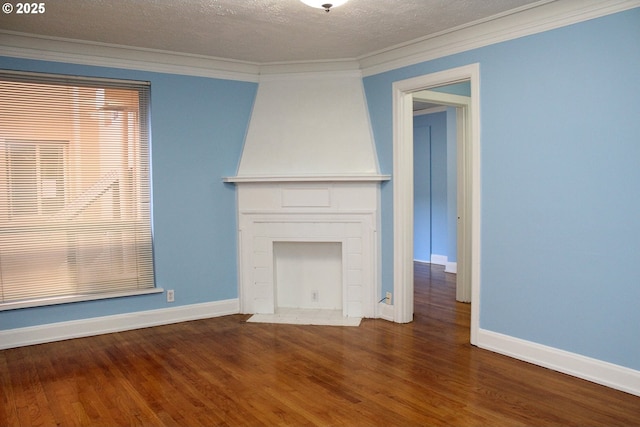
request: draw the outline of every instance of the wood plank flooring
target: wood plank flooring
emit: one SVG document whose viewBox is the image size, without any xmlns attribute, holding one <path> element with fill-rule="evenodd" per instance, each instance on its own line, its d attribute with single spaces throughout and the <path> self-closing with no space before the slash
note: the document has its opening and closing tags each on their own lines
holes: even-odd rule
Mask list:
<svg viewBox="0 0 640 427">
<path fill-rule="evenodd" d="M 0 351 L 0 426 L 103 426 L 126 425 L 170 426 L 437 426 L 640 426 L 640 398 L 470 346 L 469 341 L 469 305 L 455 302 L 454 276 L 443 272 L 442 267 L 416 264 L 415 322 L 402 325 L 380 320 L 365 319 L 359 328 L 244 323 L 249 316 L 237 315 Z"/>
</svg>

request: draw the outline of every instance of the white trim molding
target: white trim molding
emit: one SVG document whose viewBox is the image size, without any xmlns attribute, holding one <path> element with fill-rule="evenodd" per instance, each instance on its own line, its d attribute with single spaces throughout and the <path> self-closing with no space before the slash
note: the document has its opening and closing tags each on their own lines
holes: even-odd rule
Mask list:
<svg viewBox="0 0 640 427">
<path fill-rule="evenodd" d="M 429 261 L 422 260 L 418 259 L 414 259 L 414 263 L 415 262 L 423 264 L 430 264 L 443 265 L 445 268 L 444 272 L 449 273 L 457 274 L 457 262 L 450 262 L 448 261 L 448 257 L 444 256 L 440 256 L 440 257 L 444 257 L 443 263 L 442 264 L 433 261 L 433 258 Z"/>
<path fill-rule="evenodd" d="M 457 274 L 457 262 L 451 262 L 447 261 L 447 262 L 445 265 L 445 272 L 448 273 Z"/>
<path fill-rule="evenodd" d="M 195 76 L 254 82 L 258 81 L 260 68 L 259 64 L 183 53 L 138 48 L 127 46 L 50 37 L 0 30 L 0 56 L 98 66 Z"/>
<path fill-rule="evenodd" d="M 116 292 L 92 294 L 75 295 L 71 296 L 53 297 L 30 300 L 15 302 L 0 303 L 0 311 L 14 310 L 17 309 L 39 307 L 77 302 L 90 301 L 144 295 L 159 293 L 164 293 L 164 288 L 152 288 L 150 289 L 146 289 Z"/>
<path fill-rule="evenodd" d="M 457 262 L 452 262 L 448 261 L 448 256 L 444 255 L 431 254 L 431 258 L 429 263 L 432 264 L 440 265 L 445 267 L 445 272 L 450 273 L 457 274 Z"/>
<path fill-rule="evenodd" d="M 5 30 L 1 30 L 0 56 L 150 71 L 254 82 L 258 82 L 261 75 L 331 71 L 361 70 L 364 77 L 458 53 L 558 28 L 639 7 L 640 0 L 541 0 L 541 1 L 483 19 L 461 26 L 358 57 L 323 61 L 273 62 L 261 63 L 118 45 L 36 35 Z"/>
<path fill-rule="evenodd" d="M 392 322 L 394 321 L 394 310 L 393 305 L 384 303 L 385 302 L 379 302 L 378 305 L 378 313 L 377 318 L 378 318 Z"/>
<path fill-rule="evenodd" d="M 542 1 L 528 5 L 461 26 L 367 55 L 358 58 L 364 76 L 369 76 L 494 44 L 551 30 L 635 8 L 640 6 L 640 0 L 542 0 Z"/>
<path fill-rule="evenodd" d="M 394 322 L 405 323 L 413 321 L 413 243 L 413 124 L 412 107 L 413 93 L 432 87 L 468 80 L 471 84 L 471 114 L 469 115 L 471 139 L 458 154 L 464 153 L 466 167 L 458 170 L 464 172 L 465 204 L 462 224 L 457 227 L 464 227 L 466 239 L 458 247 L 459 251 L 464 247 L 469 259 L 466 264 L 458 257 L 462 269 L 466 271 L 471 284 L 471 344 L 476 344 L 476 338 L 479 327 L 480 299 L 480 187 L 481 183 L 480 160 L 480 65 L 477 63 L 394 82 L 392 86 L 393 118 L 393 222 L 394 229 L 393 244 L 394 269 L 393 273 L 394 293 Z"/>
<path fill-rule="evenodd" d="M 391 175 L 373 174 L 348 174 L 334 175 L 310 174 L 305 176 L 297 175 L 242 175 L 226 177 L 222 178 L 223 182 L 228 183 L 255 183 L 296 182 L 322 182 L 326 183 L 331 182 L 376 182 L 387 181 L 391 179 Z"/>
<path fill-rule="evenodd" d="M 478 347 L 505 355 L 599 384 L 635 395 L 640 396 L 640 371 L 585 356 L 536 343 L 491 331 L 480 329 L 478 333 Z"/>
<path fill-rule="evenodd" d="M 0 331 L 0 350 L 4 349 L 104 334 L 182 322 L 222 316 L 239 313 L 239 299 L 230 299 L 219 301 L 179 306 L 167 308 L 69 321 L 5 330 Z"/>
<path fill-rule="evenodd" d="M 431 264 L 446 266 L 446 265 L 448 261 L 448 256 L 445 255 L 431 254 L 430 261 Z"/>
</svg>

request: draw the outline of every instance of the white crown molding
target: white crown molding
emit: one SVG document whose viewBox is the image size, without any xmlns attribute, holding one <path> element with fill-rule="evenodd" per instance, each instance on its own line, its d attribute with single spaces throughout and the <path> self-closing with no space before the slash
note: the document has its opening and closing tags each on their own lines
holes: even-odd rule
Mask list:
<svg viewBox="0 0 640 427">
<path fill-rule="evenodd" d="M 0 56 L 80 64 L 186 75 L 244 81 L 257 82 L 260 66 L 256 63 L 244 62 L 211 57 L 107 44 L 40 36 L 0 30 L 1 41 L 0 46 Z"/>
<path fill-rule="evenodd" d="M 545 0 L 528 7 L 517 9 L 507 14 L 499 15 L 422 39 L 359 58 L 364 77 L 389 71 L 446 56 L 566 26 L 635 8 L 640 6 L 640 0 L 560 0 L 551 2 Z"/>
<path fill-rule="evenodd" d="M 554 370 L 560 372 L 632 394 L 640 396 L 640 371 L 585 356 L 502 334 L 486 330 L 480 329 L 478 333 L 478 347 L 485 349 Z"/>
<path fill-rule="evenodd" d="M 269 63 L 264 63 L 260 65 L 260 72 L 261 76 L 270 75 L 300 74 L 309 73 L 341 72 L 356 71 L 360 75 L 360 65 L 358 61 L 354 59 L 347 59 L 345 60 L 323 61 L 289 62 Z"/>
<path fill-rule="evenodd" d="M 300 69 L 290 68 L 289 70 L 281 73 L 273 73 L 261 74 L 259 77 L 259 82 L 281 81 L 284 80 L 290 81 L 295 80 L 339 79 L 348 78 L 353 78 L 362 79 L 362 72 L 358 69 L 332 70 L 319 70 L 319 69 L 304 71 Z"/>
<path fill-rule="evenodd" d="M 182 322 L 222 316 L 239 313 L 239 299 L 230 299 L 219 301 L 188 305 L 116 315 L 107 316 L 48 324 L 37 326 L 11 329 L 0 331 L 0 350 L 4 349 L 97 335 Z"/>
<path fill-rule="evenodd" d="M 640 7 L 640 0 L 543 0 L 533 4 L 437 34 L 357 58 L 324 61 L 257 63 L 173 52 L 35 35 L 1 30 L 0 56 L 149 71 L 253 82 L 258 82 L 261 75 L 348 71 L 361 70 L 363 76 L 369 76 L 465 51 L 546 31 L 634 8 Z"/>
</svg>

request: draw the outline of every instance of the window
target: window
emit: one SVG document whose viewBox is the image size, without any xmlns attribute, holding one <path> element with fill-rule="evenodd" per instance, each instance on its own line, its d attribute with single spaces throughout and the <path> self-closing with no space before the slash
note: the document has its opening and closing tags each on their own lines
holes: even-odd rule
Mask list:
<svg viewBox="0 0 640 427">
<path fill-rule="evenodd" d="M 63 159 L 65 144 L 52 142 L 22 141 L 6 141 L 6 161 L 9 203 L 8 202 L 10 219 L 28 215 L 39 215 L 55 213 L 64 206 L 64 166 Z"/>
<path fill-rule="evenodd" d="M 0 73 L 0 309 L 6 309 L 125 295 L 155 292 L 154 284 L 151 223 L 149 156 L 149 84 L 145 82 L 122 81 L 4 71 Z"/>
</svg>

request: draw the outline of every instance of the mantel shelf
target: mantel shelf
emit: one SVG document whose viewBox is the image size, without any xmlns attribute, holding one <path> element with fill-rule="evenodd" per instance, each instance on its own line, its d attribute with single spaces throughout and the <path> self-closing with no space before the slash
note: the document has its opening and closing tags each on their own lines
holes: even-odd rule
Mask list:
<svg viewBox="0 0 640 427">
<path fill-rule="evenodd" d="M 279 182 L 379 182 L 391 180 L 391 175 L 373 174 L 345 174 L 343 175 L 248 175 L 227 177 L 223 177 L 223 182 L 240 184 L 241 183 Z"/>
</svg>

